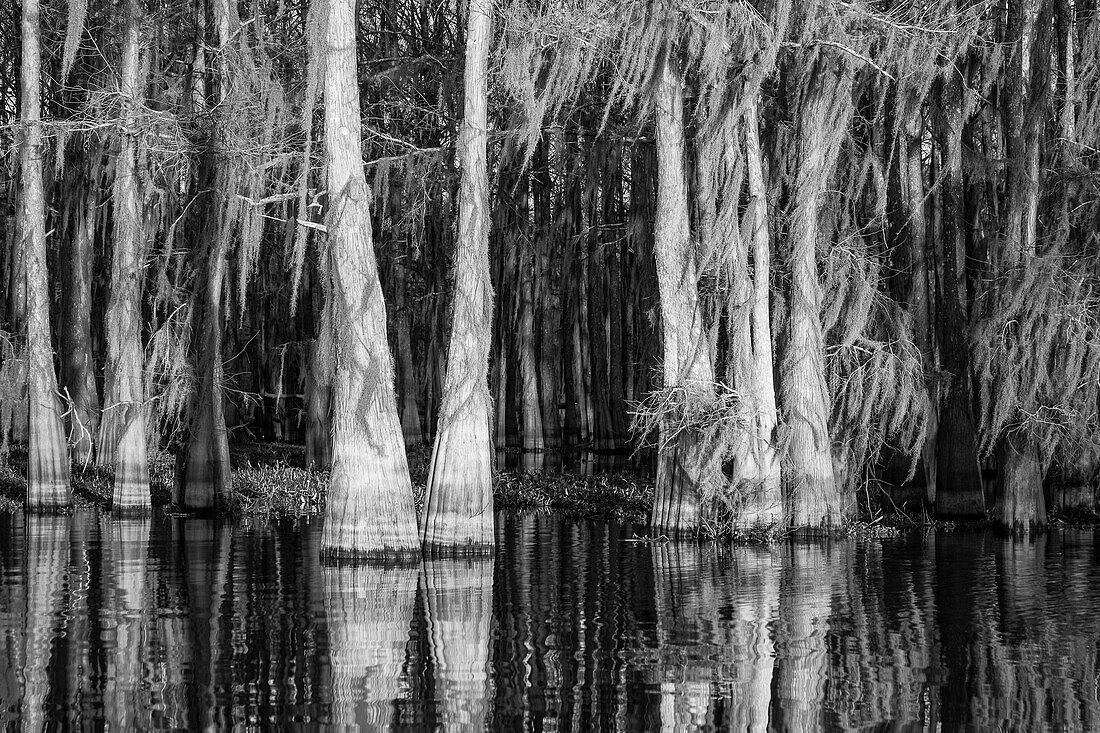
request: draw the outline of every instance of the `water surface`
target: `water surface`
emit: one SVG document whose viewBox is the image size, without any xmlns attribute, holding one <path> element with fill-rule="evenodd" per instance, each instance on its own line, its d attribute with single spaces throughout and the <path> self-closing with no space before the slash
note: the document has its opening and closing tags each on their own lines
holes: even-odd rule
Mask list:
<svg viewBox="0 0 1100 733">
<path fill-rule="evenodd" d="M 1100 573 L 1095 532 L 1062 532 L 1014 542 L 979 534 L 947 534 L 891 540 L 797 543 L 761 548 L 638 543 L 630 526 L 564 522 L 553 517 L 500 515 L 497 526 L 499 549 L 494 559 L 427 561 L 416 567 L 322 567 L 318 560 L 319 520 L 256 528 L 192 519 L 116 519 L 85 513 L 66 517 L 0 516 L 0 729 L 99 728 L 146 730 L 242 729 L 627 731 L 646 730 L 1086 730 L 1100 727 L 1098 664 Z"/>
</svg>

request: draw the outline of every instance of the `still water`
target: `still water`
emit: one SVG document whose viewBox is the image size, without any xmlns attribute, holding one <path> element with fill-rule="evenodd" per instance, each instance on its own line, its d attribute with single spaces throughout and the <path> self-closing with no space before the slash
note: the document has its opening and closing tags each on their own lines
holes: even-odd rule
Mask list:
<svg viewBox="0 0 1100 733">
<path fill-rule="evenodd" d="M 319 520 L 256 529 L 191 519 L 116 520 L 91 513 L 65 517 L 0 516 L 0 729 L 237 729 L 638 731 L 643 730 L 1085 730 L 1099 728 L 1100 536 L 1091 531 L 1055 533 L 1015 543 L 980 534 L 951 534 L 901 539 L 790 544 L 765 549 L 636 543 L 630 526 L 572 523 L 537 515 L 499 517 L 496 559 L 432 561 L 406 568 L 324 568 L 318 563 Z"/>
</svg>

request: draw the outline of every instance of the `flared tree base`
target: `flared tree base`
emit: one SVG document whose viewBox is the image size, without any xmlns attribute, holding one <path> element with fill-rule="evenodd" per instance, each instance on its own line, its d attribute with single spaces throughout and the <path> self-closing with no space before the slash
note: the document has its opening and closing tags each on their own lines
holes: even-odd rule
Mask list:
<svg viewBox="0 0 1100 733">
<path fill-rule="evenodd" d="M 1001 491 L 995 507 L 995 518 L 998 525 L 1012 532 L 1027 532 L 1042 529 L 1046 524 L 1046 506 L 1042 470 L 1037 448 L 1027 436 L 1008 437 L 1002 442 L 1000 453 L 1002 476 Z"/>
<path fill-rule="evenodd" d="M 650 531 L 655 534 L 662 534 L 671 537 L 686 537 L 696 535 L 699 527 L 700 475 L 703 457 L 698 455 L 698 441 L 686 432 L 680 435 L 674 443 L 659 453 L 655 497 L 650 516 Z"/>
<path fill-rule="evenodd" d="M 26 502 L 26 509 L 33 512 L 53 512 L 71 507 L 71 481 L 69 456 L 59 416 L 56 411 L 48 408 L 32 409 L 30 417 L 30 430 L 28 446 L 28 484 Z"/>
<path fill-rule="evenodd" d="M 422 521 L 421 536 L 423 547 L 435 554 L 461 555 L 466 554 L 482 555 L 491 552 L 494 544 L 493 474 L 492 470 L 493 452 L 488 433 L 488 415 L 475 410 L 440 430 L 434 446 Z"/>
<path fill-rule="evenodd" d="M 144 420 L 134 419 L 127 424 L 115 451 L 112 511 L 116 513 L 129 514 L 140 514 L 150 512 L 152 508 Z"/>
</svg>

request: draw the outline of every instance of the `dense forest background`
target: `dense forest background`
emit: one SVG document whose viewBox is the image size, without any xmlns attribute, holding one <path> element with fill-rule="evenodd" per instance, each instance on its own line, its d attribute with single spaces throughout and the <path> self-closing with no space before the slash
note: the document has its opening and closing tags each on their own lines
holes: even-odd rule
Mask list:
<svg viewBox="0 0 1100 733">
<path fill-rule="evenodd" d="M 173 503 L 197 509 L 216 505 L 231 479 L 229 440 L 305 442 L 307 461 L 332 471 L 324 547 L 336 554 L 411 547 L 410 535 L 441 546 L 486 543 L 494 449 L 627 451 L 643 444 L 655 459 L 654 529 L 675 534 L 719 516 L 732 527 L 838 527 L 862 503 L 921 501 L 946 517 L 992 516 L 1009 527 L 1041 526 L 1052 506 L 1091 507 L 1099 457 L 1100 7 L 1095 0 L 912 1 L 516 0 L 317 0 L 29 0 L 0 7 L 0 275 L 0 451 L 29 440 L 29 506 L 65 505 L 72 462 L 114 467 L 116 509 L 148 507 L 149 451 L 166 447 L 178 455 Z M 427 494 L 418 527 L 404 447 L 433 443 Z"/>
</svg>

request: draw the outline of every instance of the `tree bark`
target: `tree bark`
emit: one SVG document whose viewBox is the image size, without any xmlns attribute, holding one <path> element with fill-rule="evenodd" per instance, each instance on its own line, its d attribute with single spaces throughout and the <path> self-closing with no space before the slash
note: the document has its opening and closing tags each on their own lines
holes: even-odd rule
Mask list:
<svg viewBox="0 0 1100 733">
<path fill-rule="evenodd" d="M 491 406 L 487 377 L 493 308 L 488 246 L 489 208 L 488 170 L 486 154 L 487 132 L 487 82 L 492 4 L 487 0 L 470 0 L 467 31 L 465 77 L 465 108 L 458 146 L 460 173 L 458 237 L 456 245 L 454 302 L 443 397 L 424 505 L 421 540 L 426 547 L 473 549 L 492 546 L 494 529 L 492 472 L 493 444 L 489 433 Z"/>
<path fill-rule="evenodd" d="M 210 509 L 224 502 L 233 486 L 225 411 L 223 348 L 225 317 L 223 304 L 231 223 L 226 220 L 226 200 L 236 195 L 238 176 L 228 169 L 229 163 L 219 155 L 217 127 L 227 123 L 220 119 L 216 125 L 210 153 L 215 158 L 210 164 L 214 170 L 212 194 L 203 240 L 204 256 L 199 268 L 205 272 L 199 316 L 201 339 L 198 346 L 197 373 L 199 383 L 191 422 L 185 470 L 181 478 L 183 507 L 202 510 Z M 229 47 L 241 32 L 241 25 L 235 4 L 227 0 L 216 0 L 214 6 L 219 42 L 223 48 Z M 223 107 L 231 108 L 227 103 L 233 81 L 228 55 L 222 52 L 219 67 L 219 93 Z M 248 44 L 240 43 L 240 49 L 246 49 Z"/>
<path fill-rule="evenodd" d="M 354 3 L 350 0 L 328 0 L 324 44 L 327 62 L 324 109 L 329 201 L 328 222 L 328 266 L 332 284 L 330 307 L 334 365 L 332 396 L 332 467 L 320 550 L 325 556 L 385 559 L 419 554 L 412 490 L 394 390 L 394 368 L 386 333 L 386 313 L 373 247 L 369 206 L 370 196 L 362 166 L 361 123 L 356 55 Z"/>
<path fill-rule="evenodd" d="M 771 235 L 767 202 L 767 188 L 765 180 L 759 134 L 758 112 L 754 106 L 745 116 L 746 123 L 744 132 L 749 201 L 749 220 L 751 228 L 752 275 L 748 339 L 751 353 L 746 393 L 752 396 L 754 411 L 753 424 L 742 460 L 747 465 L 744 474 L 752 479 L 753 486 L 744 504 L 741 521 L 748 526 L 755 524 L 774 524 L 781 521 L 783 513 L 780 461 L 776 449 L 778 415 L 774 377 L 774 359 L 772 343 L 770 292 Z"/>
<path fill-rule="evenodd" d="M 531 179 L 535 229 L 534 239 L 535 255 L 535 271 L 533 277 L 538 320 L 539 347 L 538 351 L 539 395 L 541 403 L 542 433 L 545 447 L 555 449 L 561 446 L 560 400 L 559 389 L 561 321 L 559 311 L 560 299 L 551 285 L 555 282 L 553 267 L 554 244 L 552 240 L 552 216 L 551 211 L 552 185 L 548 146 L 543 140 L 536 148 Z"/>
<path fill-rule="evenodd" d="M 942 369 L 947 372 L 949 381 L 942 390 L 937 436 L 936 509 L 939 514 L 951 517 L 984 516 L 985 508 L 976 443 L 976 428 L 973 415 L 967 335 L 963 196 L 962 145 L 963 111 L 962 83 L 958 72 L 944 81 L 940 90 L 940 107 L 944 111 L 940 145 L 942 151 L 941 218 L 940 256 L 942 284 L 937 293 L 937 315 Z"/>
<path fill-rule="evenodd" d="M 1006 276 L 1009 270 L 1029 267 L 1038 253 L 1037 236 L 1039 200 L 1040 152 L 1043 127 L 1033 92 L 1043 100 L 1049 73 L 1050 55 L 1048 51 L 1052 18 L 1049 9 L 1040 9 L 1036 0 L 1018 0 L 1010 4 L 1009 32 L 1015 34 L 1015 57 L 1009 94 L 1007 128 L 1007 142 L 1009 155 L 1007 217 L 1005 240 L 1006 259 L 1001 274 Z M 1001 474 L 1000 491 L 995 508 L 996 520 L 1010 529 L 1030 530 L 1046 524 L 1046 507 L 1042 483 L 1044 474 L 1036 439 L 1025 430 L 1014 435 L 1003 437 L 999 446 Z M 1033 59 L 1032 48 L 1041 49 Z"/>
<path fill-rule="evenodd" d="M 830 400 L 825 374 L 824 336 L 820 316 L 822 295 L 817 266 L 818 247 L 827 239 L 820 220 L 823 201 L 835 165 L 842 135 L 851 116 L 850 86 L 841 73 L 824 65 L 812 69 L 814 76 L 798 127 L 798 166 L 792 198 L 794 203 L 789 232 L 789 258 L 791 271 L 790 320 L 781 378 L 783 408 L 791 431 L 788 453 L 790 465 L 788 505 L 794 527 L 834 529 L 852 510 L 849 498 L 845 497 L 834 472 L 829 424 Z"/>
<path fill-rule="evenodd" d="M 41 76 L 39 0 L 23 0 L 21 23 L 22 44 L 21 65 L 21 121 L 25 130 L 20 151 L 21 191 L 20 229 L 25 270 L 26 305 L 23 323 L 26 353 L 29 409 L 27 509 L 46 510 L 69 506 L 70 501 L 70 462 L 57 397 L 57 385 L 51 341 L 49 291 L 46 254 L 46 217 L 42 165 L 45 154 L 41 116 L 40 84 Z"/>
<path fill-rule="evenodd" d="M 519 194 L 516 206 L 518 215 L 512 220 L 514 245 L 518 250 L 518 312 L 516 333 L 519 368 L 519 386 L 523 450 L 528 451 L 541 451 L 545 449 L 538 372 L 539 365 L 536 350 L 535 321 L 535 286 L 536 280 L 535 243 L 529 233 L 527 220 L 529 177 L 524 173 L 520 179 Z"/>
<path fill-rule="evenodd" d="M 401 412 L 402 430 L 406 445 L 418 446 L 424 443 L 424 436 L 417 397 L 418 382 L 412 344 L 412 328 L 413 312 L 407 301 L 406 266 L 402 261 L 394 264 L 395 314 L 397 325 L 396 337 L 399 362 L 402 406 Z"/>
<path fill-rule="evenodd" d="M 89 165 L 90 175 L 82 183 L 81 200 L 75 207 L 76 213 L 67 242 L 68 250 L 61 259 L 62 294 L 61 357 L 62 384 L 70 401 L 69 430 L 72 460 L 87 465 L 94 457 L 95 438 L 99 427 L 100 407 L 95 380 L 91 335 L 93 251 L 100 176 L 99 151 L 93 150 L 95 157 Z"/>
<path fill-rule="evenodd" d="M 683 81 L 678 61 L 670 52 L 660 64 L 656 111 L 658 185 L 654 247 L 661 310 L 664 389 L 683 387 L 686 400 L 712 400 L 714 395 L 713 357 L 704 330 L 698 297 L 695 255 L 689 229 L 689 213 L 684 161 Z M 697 528 L 704 457 L 701 453 L 698 438 L 691 430 L 682 430 L 674 441 L 661 437 L 662 448 L 659 452 L 654 505 L 649 519 L 653 531 L 675 535 L 689 533 Z M 666 420 L 662 433 L 672 429 Z"/>
<path fill-rule="evenodd" d="M 220 172 L 215 175 L 214 196 L 205 235 L 204 257 L 206 281 L 203 285 L 199 318 L 201 339 L 198 345 L 198 391 L 194 402 L 184 474 L 180 478 L 183 489 L 179 503 L 188 509 L 207 510 L 224 502 L 231 488 L 232 478 L 224 404 L 224 374 L 222 340 L 224 323 L 223 296 L 228 245 L 228 233 L 221 215 L 222 205 L 217 199 L 229 191 L 220 183 L 222 176 Z"/>
</svg>

